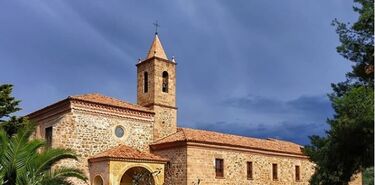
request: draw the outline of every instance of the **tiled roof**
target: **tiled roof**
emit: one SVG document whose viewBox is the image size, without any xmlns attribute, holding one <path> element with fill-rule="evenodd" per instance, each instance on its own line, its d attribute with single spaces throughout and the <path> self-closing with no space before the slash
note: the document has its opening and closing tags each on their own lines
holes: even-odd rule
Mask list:
<svg viewBox="0 0 375 185">
<path fill-rule="evenodd" d="M 302 146 L 291 142 L 274 139 L 262 139 L 233 135 L 221 133 L 210 131 L 201 130 L 186 128 L 178 128 L 178 131 L 176 133 L 161 139 L 153 143 L 152 146 L 178 142 L 193 142 L 211 144 L 224 146 L 228 146 L 241 147 L 255 149 L 293 154 L 303 155 L 301 148 Z"/>
<path fill-rule="evenodd" d="M 156 161 L 167 162 L 168 160 L 160 156 L 150 153 L 146 152 L 142 152 L 125 145 L 120 145 L 118 146 L 98 154 L 90 158 L 89 160 L 100 159 L 109 159 L 107 158 L 114 160 L 118 159 L 120 160 L 122 159 L 137 160 Z"/>
<path fill-rule="evenodd" d="M 94 103 L 103 104 L 118 107 L 123 108 L 127 108 L 135 110 L 145 111 L 148 112 L 152 112 L 152 110 L 145 107 L 139 105 L 126 102 L 121 100 L 106 96 L 103 95 L 98 93 L 91 93 L 89 94 L 85 94 L 73 96 L 69 96 L 68 99 L 79 100 Z"/>
</svg>

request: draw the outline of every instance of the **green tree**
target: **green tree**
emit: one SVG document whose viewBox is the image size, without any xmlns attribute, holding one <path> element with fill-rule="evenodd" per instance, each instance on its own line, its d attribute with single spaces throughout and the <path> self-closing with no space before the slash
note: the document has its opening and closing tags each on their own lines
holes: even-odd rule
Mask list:
<svg viewBox="0 0 375 185">
<path fill-rule="evenodd" d="M 17 130 L 24 126 L 27 122 L 27 119 L 23 117 L 18 117 L 12 114 L 20 110 L 19 105 L 20 101 L 15 99 L 11 94 L 13 89 L 13 86 L 9 84 L 3 84 L 5 85 L 0 85 L 0 127 L 1 127 L 5 130 L 8 135 L 8 136 L 12 136 L 13 134 L 17 133 Z"/>
<path fill-rule="evenodd" d="M 353 7 L 354 11 L 359 13 L 358 21 L 353 24 L 346 24 L 335 19 L 332 24 L 332 25 L 336 26 L 336 31 L 339 36 L 339 38 L 341 45 L 337 47 L 337 52 L 345 58 L 353 63 L 353 70 L 347 74 L 348 80 L 357 84 L 373 86 L 374 80 L 374 12 L 374 0 L 353 0 L 358 6 Z M 348 82 L 340 83 L 342 85 L 344 84 L 349 85 Z"/>
<path fill-rule="evenodd" d="M 333 21 L 341 43 L 337 48 L 338 53 L 353 63 L 353 70 L 347 74 L 347 81 L 336 84 L 332 84 L 333 92 L 329 96 L 336 114 L 332 119 L 328 119 L 330 129 L 325 137 L 314 136 L 310 136 L 311 144 L 305 147 L 305 152 L 313 162 L 317 164 L 315 173 L 310 180 L 311 184 L 328 185 L 347 185 L 354 173 L 363 172 L 366 168 L 373 167 L 374 163 L 374 68 L 374 0 L 355 0 L 356 5 L 353 10 L 359 13 L 359 18 L 357 22 L 351 25 L 339 22 L 337 19 Z"/>
<path fill-rule="evenodd" d="M 36 139 L 30 139 L 30 137 L 35 130 L 35 126 L 32 124 L 28 124 L 28 125 L 18 130 L 18 132 L 11 137 L 8 137 L 7 133 L 2 129 L 0 129 L 0 182 L 5 185 L 66 185 L 71 184 L 68 180 L 68 178 L 72 177 L 87 181 L 85 176 L 79 169 L 60 167 L 53 168 L 51 167 L 64 159 L 72 159 L 77 160 L 76 156 L 72 151 L 64 149 L 54 148 L 47 148 L 44 141 Z"/>
</svg>

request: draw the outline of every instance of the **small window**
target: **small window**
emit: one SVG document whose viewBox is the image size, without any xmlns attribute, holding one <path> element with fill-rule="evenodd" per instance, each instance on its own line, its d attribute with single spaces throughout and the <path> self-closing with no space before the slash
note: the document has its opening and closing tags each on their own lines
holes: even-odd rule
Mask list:
<svg viewBox="0 0 375 185">
<path fill-rule="evenodd" d="M 224 177 L 224 163 L 223 159 L 215 159 L 215 167 L 216 177 L 220 177 L 220 178 Z"/>
<path fill-rule="evenodd" d="M 115 129 L 115 135 L 119 138 L 123 137 L 124 135 L 124 130 L 122 126 L 117 126 Z"/>
<path fill-rule="evenodd" d="M 300 181 L 300 166 L 296 165 L 295 168 L 295 179 L 296 181 Z"/>
<path fill-rule="evenodd" d="M 278 180 L 278 168 L 277 164 L 272 164 L 272 179 L 274 180 Z"/>
<path fill-rule="evenodd" d="M 147 93 L 148 91 L 148 73 L 146 72 L 144 72 L 144 93 Z"/>
<path fill-rule="evenodd" d="M 164 71 L 162 74 L 163 81 L 162 82 L 162 92 L 168 93 L 168 82 L 169 78 L 168 80 L 169 77 L 168 72 Z"/>
<path fill-rule="evenodd" d="M 247 162 L 247 178 L 249 179 L 253 179 L 253 163 L 251 162 Z"/>
<path fill-rule="evenodd" d="M 46 128 L 45 129 L 45 137 L 47 148 L 53 147 L 52 146 L 52 132 L 53 134 L 52 130 L 53 131 L 52 127 L 48 127 Z"/>
</svg>

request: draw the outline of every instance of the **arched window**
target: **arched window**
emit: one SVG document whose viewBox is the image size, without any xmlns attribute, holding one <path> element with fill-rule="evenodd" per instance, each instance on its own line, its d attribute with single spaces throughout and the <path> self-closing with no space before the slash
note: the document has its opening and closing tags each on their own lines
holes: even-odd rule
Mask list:
<svg viewBox="0 0 375 185">
<path fill-rule="evenodd" d="M 143 81 L 144 87 L 144 93 L 147 93 L 148 91 L 148 73 L 146 72 L 144 72 L 144 83 Z"/>
<path fill-rule="evenodd" d="M 162 82 L 162 92 L 164 92 L 168 93 L 168 72 L 164 71 L 162 74 L 163 81 Z"/>
<path fill-rule="evenodd" d="M 94 183 L 92 184 L 97 185 L 103 185 L 103 178 L 102 180 L 101 175 L 100 177 L 99 175 L 94 178 Z"/>
</svg>

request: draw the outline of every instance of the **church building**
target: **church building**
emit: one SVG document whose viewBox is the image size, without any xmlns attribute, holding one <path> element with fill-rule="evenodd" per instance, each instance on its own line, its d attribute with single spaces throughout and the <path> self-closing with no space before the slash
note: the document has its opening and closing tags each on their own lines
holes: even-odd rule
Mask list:
<svg viewBox="0 0 375 185">
<path fill-rule="evenodd" d="M 27 116 L 38 124 L 36 137 L 45 139 L 50 147 L 60 147 L 74 150 L 79 157 L 79 161 L 71 160 L 66 160 L 56 166 L 76 167 L 84 171 L 89 179 L 86 183 L 73 179 L 74 184 L 107 185 L 248 185 L 307 185 L 310 178 L 314 171 L 314 165 L 302 151 L 302 146 L 291 142 L 275 139 L 259 139 L 203 130 L 179 127 L 177 122 L 178 110 L 176 103 L 176 63 L 174 59 L 168 59 L 157 34 L 156 34 L 145 59 L 140 61 L 136 64 L 137 72 L 137 103 L 131 103 L 96 93 L 71 96 L 32 113 Z M 350 184 L 362 184 L 360 176 Z"/>
</svg>

